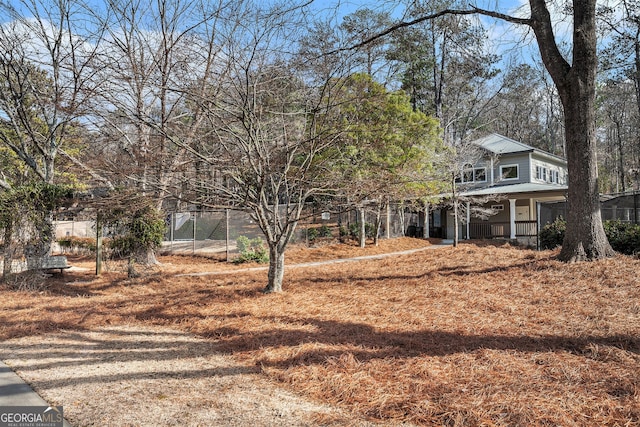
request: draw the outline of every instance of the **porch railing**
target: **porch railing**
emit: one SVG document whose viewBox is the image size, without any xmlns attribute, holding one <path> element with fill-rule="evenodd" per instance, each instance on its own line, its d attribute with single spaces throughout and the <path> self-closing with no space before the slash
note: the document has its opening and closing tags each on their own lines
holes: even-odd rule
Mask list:
<svg viewBox="0 0 640 427">
<path fill-rule="evenodd" d="M 526 221 L 515 221 L 516 229 L 516 237 L 532 237 L 537 236 L 538 231 L 537 228 L 537 220 L 528 220 Z"/>
<path fill-rule="evenodd" d="M 509 238 L 511 234 L 511 227 L 509 222 L 493 222 L 483 221 L 483 222 L 469 223 L 469 233 L 471 239 L 492 238 L 500 237 L 505 238 Z M 534 220 L 530 220 L 526 221 L 515 221 L 515 232 L 516 237 L 532 237 L 537 235 L 537 222 Z"/>
</svg>

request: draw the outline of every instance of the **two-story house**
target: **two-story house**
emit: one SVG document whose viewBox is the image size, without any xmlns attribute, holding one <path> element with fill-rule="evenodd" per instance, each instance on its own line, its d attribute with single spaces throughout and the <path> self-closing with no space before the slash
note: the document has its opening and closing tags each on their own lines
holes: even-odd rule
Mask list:
<svg viewBox="0 0 640 427">
<path fill-rule="evenodd" d="M 466 217 L 460 221 L 462 228 L 459 235 L 465 238 L 492 238 L 499 237 L 513 239 L 535 236 L 537 232 L 538 207 L 540 202 L 564 200 L 567 189 L 567 163 L 563 158 L 497 134 L 492 134 L 473 142 L 483 154 L 480 160 L 465 167 L 457 184 L 460 193 L 470 206 L 474 203 L 482 203 L 484 209 L 492 214 L 486 219 L 475 218 L 471 213 L 474 209 L 465 209 Z M 443 237 L 453 237 L 453 221 L 450 213 L 436 212 L 432 224 L 439 223 Z M 484 202 L 483 198 L 491 200 Z"/>
</svg>

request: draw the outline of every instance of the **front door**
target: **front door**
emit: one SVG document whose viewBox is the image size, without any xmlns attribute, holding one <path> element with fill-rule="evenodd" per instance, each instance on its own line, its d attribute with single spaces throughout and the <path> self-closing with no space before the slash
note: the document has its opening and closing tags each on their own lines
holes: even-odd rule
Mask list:
<svg viewBox="0 0 640 427">
<path fill-rule="evenodd" d="M 529 211 L 529 207 L 527 206 L 516 206 L 516 216 L 515 221 L 526 221 L 530 220 Z"/>
</svg>

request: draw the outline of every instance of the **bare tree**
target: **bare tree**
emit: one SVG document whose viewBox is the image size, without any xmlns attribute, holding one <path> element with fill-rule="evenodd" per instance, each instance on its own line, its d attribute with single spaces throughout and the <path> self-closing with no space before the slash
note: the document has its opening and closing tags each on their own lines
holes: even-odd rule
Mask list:
<svg viewBox="0 0 640 427">
<path fill-rule="evenodd" d="M 94 94 L 95 83 L 93 61 L 102 32 L 90 13 L 81 3 L 72 0 L 50 3 L 32 2 L 26 0 L 0 4 L 0 13 L 6 18 L 0 29 L 0 108 L 3 124 L 0 141 L 14 152 L 42 182 L 54 183 L 56 158 L 61 154 L 65 155 L 64 146 L 76 120 L 85 114 L 88 102 Z M 81 32 L 78 27 L 81 22 L 85 24 Z"/>
<path fill-rule="evenodd" d="M 230 22 L 239 26 L 242 2 L 206 2 L 195 0 L 184 2 L 161 1 L 152 3 L 136 0 L 114 0 L 109 3 L 108 22 L 109 36 L 101 53 L 102 71 L 111 84 L 104 85 L 101 94 L 102 103 L 96 117 L 101 131 L 111 142 L 103 146 L 104 158 L 112 164 L 104 165 L 126 182 L 134 184 L 144 193 L 155 197 L 159 208 L 170 187 L 190 160 L 189 149 L 200 138 L 204 117 L 196 102 L 189 102 L 194 98 L 199 98 L 212 87 L 211 81 L 224 65 L 221 52 L 226 45 L 222 29 Z"/>
<path fill-rule="evenodd" d="M 217 178 L 190 188 L 207 192 L 197 200 L 203 205 L 211 205 L 211 194 L 216 206 L 223 205 L 248 210 L 261 228 L 269 248 L 269 273 L 265 292 L 281 292 L 283 285 L 285 249 L 292 238 L 306 202 L 313 195 L 327 190 L 327 182 L 323 178 L 327 158 L 323 156 L 327 147 L 334 143 L 333 135 L 319 133 L 319 122 L 326 107 L 326 97 L 322 94 L 328 82 L 317 81 L 312 87 L 298 76 L 298 70 L 304 67 L 292 46 L 300 37 L 299 8 L 288 4 L 273 5 L 269 8 L 247 3 L 247 9 L 243 15 L 243 24 L 228 34 L 229 42 L 225 47 L 225 73 L 216 80 L 208 82 L 209 93 L 193 94 L 193 101 L 207 118 L 206 137 L 198 147 L 192 146 L 191 154 L 217 172 Z"/>
<path fill-rule="evenodd" d="M 24 0 L 0 3 L 0 15 L 3 23 L 0 27 L 0 143 L 12 151 L 30 173 L 29 179 L 47 184 L 57 183 L 57 160 L 61 154 L 68 160 L 75 160 L 65 149 L 75 140 L 80 118 L 86 114 L 88 103 L 94 95 L 96 82 L 93 62 L 98 44 L 102 37 L 102 28 L 97 23 L 93 14 L 80 2 L 69 0 L 50 3 Z M 41 237 L 39 247 L 34 249 L 33 256 L 38 257 L 48 253 L 53 240 L 52 213 L 48 212 L 48 223 L 40 228 Z M 0 184 L 6 188 L 12 185 L 4 176 Z"/>
</svg>

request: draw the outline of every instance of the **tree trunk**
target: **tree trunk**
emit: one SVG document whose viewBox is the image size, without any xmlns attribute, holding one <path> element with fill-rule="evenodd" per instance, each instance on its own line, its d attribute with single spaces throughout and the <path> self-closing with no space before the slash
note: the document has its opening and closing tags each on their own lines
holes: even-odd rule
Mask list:
<svg viewBox="0 0 640 427">
<path fill-rule="evenodd" d="M 11 245 L 13 233 L 13 224 L 8 224 L 4 231 L 3 254 L 3 276 L 7 277 L 11 272 L 13 257 L 12 245 Z"/>
<path fill-rule="evenodd" d="M 156 265 L 160 264 L 157 258 L 155 249 L 149 248 L 145 248 L 147 249 L 142 249 L 136 253 L 135 258 L 137 262 L 143 265 L 148 266 Z"/>
<path fill-rule="evenodd" d="M 566 150 L 569 175 L 567 209 L 567 227 L 562 249 L 558 259 L 568 262 L 597 259 L 612 256 L 614 253 L 607 240 L 602 223 L 599 199 L 598 176 L 596 157 L 595 86 L 597 66 L 596 0 L 574 1 L 572 64 L 567 63 L 556 44 L 549 12 L 545 0 L 530 0 L 532 27 L 536 36 L 543 61 L 556 86 L 564 109 Z"/>
<path fill-rule="evenodd" d="M 621 133 L 621 120 L 615 120 L 616 130 L 616 146 L 618 153 L 618 176 L 621 184 L 622 192 L 626 192 L 626 175 L 624 165 L 624 156 L 623 143 Z"/>
<path fill-rule="evenodd" d="M 40 240 L 32 241 L 25 246 L 25 257 L 26 255 L 29 270 L 39 268 L 42 258 L 51 254 L 52 248 L 55 238 L 55 229 L 53 217 L 53 212 L 48 212 L 43 219 L 43 220 L 39 225 Z"/>
<path fill-rule="evenodd" d="M 267 293 L 282 292 L 282 287 L 284 272 L 284 263 L 285 257 L 284 250 L 281 250 L 278 244 L 270 242 L 269 247 L 270 258 L 269 259 L 268 282 L 266 286 L 262 292 Z"/>
<path fill-rule="evenodd" d="M 570 108 L 565 107 L 566 138 L 568 161 L 568 172 L 567 227 L 559 259 L 566 262 L 598 259 L 613 256 L 614 252 L 607 239 L 602 223 L 599 195 L 596 150 L 595 123 L 593 105 L 594 97 L 582 89 L 580 85 L 576 85 L 573 96 L 581 96 L 581 102 L 576 102 L 572 105 L 588 105 L 587 111 L 581 111 L 574 107 Z"/>
<path fill-rule="evenodd" d="M 359 244 L 362 249 L 366 246 L 366 231 L 365 216 L 365 212 L 364 208 L 363 208 L 359 210 L 360 219 L 360 223 Z"/>
<path fill-rule="evenodd" d="M 379 246 L 379 236 L 381 227 L 382 219 L 382 210 L 389 204 L 385 203 L 380 203 L 378 206 L 376 214 L 374 229 L 374 235 L 373 237 L 375 246 Z"/>
<path fill-rule="evenodd" d="M 453 246 L 457 247 L 459 239 L 459 202 L 457 193 L 456 191 L 455 174 L 456 173 L 452 174 L 450 183 L 452 191 L 453 216 L 454 223 L 454 227 Z"/>
</svg>

